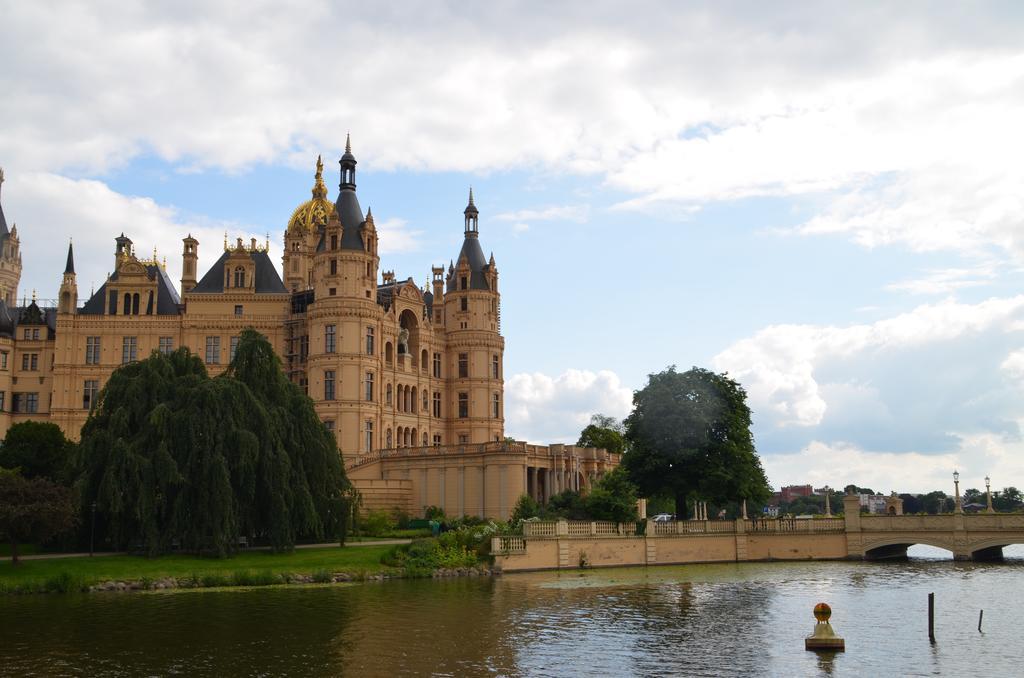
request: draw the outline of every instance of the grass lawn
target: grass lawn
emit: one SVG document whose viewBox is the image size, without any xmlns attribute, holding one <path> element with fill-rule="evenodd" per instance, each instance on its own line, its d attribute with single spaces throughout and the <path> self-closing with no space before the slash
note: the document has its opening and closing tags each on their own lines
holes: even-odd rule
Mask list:
<svg viewBox="0 0 1024 678">
<path fill-rule="evenodd" d="M 169 555 L 152 558 L 130 555 L 23 560 L 15 568 L 8 559 L 0 562 L 0 592 L 26 588 L 37 588 L 45 582 L 69 575 L 76 583 L 86 586 L 110 580 L 126 581 L 132 580 L 188 577 L 194 575 L 200 578 L 215 575 L 230 577 L 238 572 L 251 571 L 278 574 L 287 573 L 308 575 L 318 571 L 374 574 L 389 569 L 380 563 L 381 556 L 392 547 L 384 545 L 378 546 L 369 545 L 356 547 L 332 547 L 299 549 L 290 553 L 276 554 L 266 551 L 250 551 L 223 559 L 203 558 L 184 555 Z"/>
</svg>

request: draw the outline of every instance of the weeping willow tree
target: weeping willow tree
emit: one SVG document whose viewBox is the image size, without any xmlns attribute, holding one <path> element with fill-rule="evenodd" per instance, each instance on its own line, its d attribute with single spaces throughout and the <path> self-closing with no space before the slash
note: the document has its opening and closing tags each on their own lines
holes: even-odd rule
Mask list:
<svg viewBox="0 0 1024 678">
<path fill-rule="evenodd" d="M 210 379 L 201 361 L 184 347 L 169 355 L 153 354 L 149 359 L 117 369 L 102 391 L 96 409 L 83 428 L 77 461 L 79 488 L 84 510 L 96 504 L 97 520 L 116 549 L 140 548 L 153 555 L 178 544 L 187 551 L 226 556 L 243 536 L 264 539 L 276 550 L 290 550 L 298 539 L 334 538 L 343 530 L 349 486 L 334 439 L 315 414 L 311 400 L 284 376 L 279 360 L 265 337 L 248 329 L 241 335 L 234 360 L 225 375 Z"/>
</svg>

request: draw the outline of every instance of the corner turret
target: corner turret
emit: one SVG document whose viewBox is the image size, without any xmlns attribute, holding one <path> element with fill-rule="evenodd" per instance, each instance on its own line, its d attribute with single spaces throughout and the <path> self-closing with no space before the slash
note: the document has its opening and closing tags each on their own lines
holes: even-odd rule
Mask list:
<svg viewBox="0 0 1024 678">
<path fill-rule="evenodd" d="M 77 312 L 77 304 L 78 300 L 76 278 L 74 266 L 73 248 L 73 244 L 70 240 L 68 250 L 65 269 L 59 292 L 58 313 L 65 313 L 72 314 Z"/>
</svg>

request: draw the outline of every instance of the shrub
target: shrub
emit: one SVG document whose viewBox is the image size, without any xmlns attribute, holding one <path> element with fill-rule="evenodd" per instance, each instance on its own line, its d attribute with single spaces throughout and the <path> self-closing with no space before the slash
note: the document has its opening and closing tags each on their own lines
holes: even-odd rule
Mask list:
<svg viewBox="0 0 1024 678">
<path fill-rule="evenodd" d="M 312 574 L 312 578 L 315 583 L 329 583 L 333 581 L 332 573 L 325 569 L 316 569 Z"/>
<path fill-rule="evenodd" d="M 449 532 L 436 539 L 419 539 L 407 545 L 397 546 L 393 548 L 382 557 L 382 562 L 389 566 L 402 568 L 408 577 L 427 576 L 438 568 L 472 567 L 478 563 L 478 556 L 459 541 L 457 533 Z"/>
<path fill-rule="evenodd" d="M 66 571 L 61 571 L 60 573 L 47 579 L 43 585 L 42 589 L 49 592 L 64 593 L 83 591 L 85 587 L 83 579 Z"/>
<path fill-rule="evenodd" d="M 218 573 L 209 573 L 202 576 L 202 586 L 206 588 L 229 586 L 230 580 L 225 576 Z"/>
<path fill-rule="evenodd" d="M 537 517 L 541 511 L 539 505 L 531 496 L 524 494 L 519 497 L 510 517 L 510 522 L 517 523 L 527 519 Z"/>
<path fill-rule="evenodd" d="M 428 520 L 436 520 L 441 521 L 445 520 L 445 513 L 443 509 L 437 506 L 430 505 L 424 509 L 424 517 Z"/>
<path fill-rule="evenodd" d="M 392 520 L 387 512 L 380 510 L 375 510 L 368 513 L 362 522 L 362 530 L 365 535 L 374 536 L 383 536 L 394 527 Z"/>
</svg>

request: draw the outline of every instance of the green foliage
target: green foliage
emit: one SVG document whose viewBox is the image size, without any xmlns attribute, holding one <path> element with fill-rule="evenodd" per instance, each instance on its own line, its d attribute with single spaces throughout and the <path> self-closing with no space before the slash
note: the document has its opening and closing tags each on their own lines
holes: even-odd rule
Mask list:
<svg viewBox="0 0 1024 678">
<path fill-rule="evenodd" d="M 876 494 L 871 488 L 863 487 L 856 486 L 855 484 L 850 484 L 844 487 L 844 494 L 867 494 L 872 495 Z"/>
<path fill-rule="evenodd" d="M 397 546 L 383 556 L 382 562 L 387 565 L 404 569 L 408 576 L 427 576 L 438 568 L 474 567 L 478 562 L 478 555 L 472 551 L 451 531 L 436 538 L 418 539 L 407 545 Z"/>
<path fill-rule="evenodd" d="M 645 496 L 670 494 L 675 497 L 676 513 L 685 516 L 688 499 L 694 497 L 720 504 L 743 498 L 755 504 L 770 496 L 770 490 L 753 442 L 750 410 L 746 403 L 746 394 L 740 384 L 727 376 L 696 367 L 681 374 L 671 367 L 660 373 L 650 375 L 646 386 L 634 394 L 634 410 L 626 421 L 626 439 L 631 447 L 621 461 L 630 478 Z"/>
<path fill-rule="evenodd" d="M 427 506 L 424 510 L 424 519 L 441 521 L 445 520 L 445 511 L 440 507 L 431 505 L 433 506 Z"/>
<path fill-rule="evenodd" d="M 384 536 L 395 527 L 391 517 L 386 511 L 380 510 L 373 510 L 366 515 L 361 522 L 362 531 L 364 535 L 380 537 Z"/>
<path fill-rule="evenodd" d="M 269 342 L 253 330 L 242 332 L 235 358 L 225 375 L 210 380 L 200 360 L 183 347 L 170 355 L 158 354 L 115 371 L 99 396 L 99 404 L 83 428 L 77 459 L 82 507 L 97 503 L 97 519 L 114 548 L 123 550 L 139 544 L 149 555 L 167 551 L 175 539 L 186 551 L 224 556 L 235 548 L 239 536 L 264 538 L 277 552 L 292 548 L 297 538 L 321 539 L 339 537 L 348 516 L 345 491 L 349 488 L 333 436 L 321 424 L 308 397 L 287 380 Z"/>
<path fill-rule="evenodd" d="M 333 578 L 331 572 L 325 569 L 321 568 L 316 570 L 312 573 L 312 578 L 313 582 L 318 583 L 329 583 L 333 581 Z"/>
<path fill-rule="evenodd" d="M 539 505 L 533 498 L 526 494 L 522 494 L 519 498 L 516 503 L 511 514 L 510 521 L 516 523 L 532 518 L 538 517 L 540 513 L 540 509 Z"/>
<path fill-rule="evenodd" d="M 580 493 L 572 490 L 565 490 L 550 497 L 547 504 L 542 507 L 540 517 L 545 519 L 562 518 L 569 520 L 585 520 L 589 519 L 583 498 Z"/>
<path fill-rule="evenodd" d="M 77 521 L 71 490 L 42 477 L 26 478 L 17 472 L 0 470 L 0 538 L 10 543 L 12 564 L 18 564 L 18 546 L 20 542 L 41 542 L 72 529 Z"/>
<path fill-rule="evenodd" d="M 23 476 L 27 478 L 42 477 L 61 484 L 69 484 L 70 478 L 69 462 L 74 452 L 75 444 L 67 440 L 57 424 L 27 421 L 14 424 L 7 432 L 0 449 L 0 467 L 11 469 L 18 468 Z"/>
<path fill-rule="evenodd" d="M 591 419 L 591 423 L 582 431 L 576 446 L 602 448 L 615 453 L 621 453 L 625 448 L 625 441 L 622 430 L 622 425 L 613 418 L 598 414 L 594 414 Z"/>
<path fill-rule="evenodd" d="M 583 499 L 583 505 L 585 512 L 591 520 L 619 522 L 629 522 L 638 520 L 637 503 L 637 488 L 629 479 L 625 470 L 620 466 L 603 475 L 595 484 L 591 490 Z"/>
</svg>

